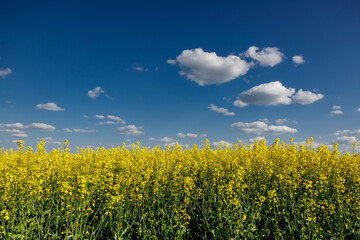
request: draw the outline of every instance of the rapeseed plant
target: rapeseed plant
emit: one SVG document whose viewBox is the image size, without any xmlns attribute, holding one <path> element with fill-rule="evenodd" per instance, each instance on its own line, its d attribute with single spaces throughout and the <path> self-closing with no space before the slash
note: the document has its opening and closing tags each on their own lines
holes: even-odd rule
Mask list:
<svg viewBox="0 0 360 240">
<path fill-rule="evenodd" d="M 61 148 L 46 152 L 44 140 L 38 144 L 36 151 L 19 141 L 17 150 L 0 150 L 0 238 L 6 239 L 199 239 L 357 239 L 360 235 L 360 155 L 354 152 L 340 155 L 335 144 L 332 152 L 325 146 L 312 149 L 310 138 L 305 145 L 286 144 L 277 140 L 267 147 L 266 140 L 256 141 L 253 145 L 235 144 L 230 147 L 220 146 L 212 150 L 207 140 L 203 148 L 195 145 L 190 149 L 183 149 L 177 143 L 173 149 L 149 148 L 134 145 L 130 151 L 123 146 L 111 149 L 99 148 L 78 148 L 76 153 L 70 153 L 69 144 L 66 140 Z"/>
</svg>

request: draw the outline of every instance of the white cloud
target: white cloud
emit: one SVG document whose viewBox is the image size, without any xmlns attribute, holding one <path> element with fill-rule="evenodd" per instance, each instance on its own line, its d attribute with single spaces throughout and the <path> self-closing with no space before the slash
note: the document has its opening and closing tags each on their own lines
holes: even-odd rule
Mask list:
<svg viewBox="0 0 360 240">
<path fill-rule="evenodd" d="M 285 57 L 283 53 L 281 52 L 280 52 L 279 48 L 273 47 L 266 47 L 259 51 L 258 52 L 259 48 L 255 46 L 251 46 L 244 54 L 244 55 L 258 61 L 261 66 L 268 66 L 273 67 L 278 64 L 282 62 Z"/>
<path fill-rule="evenodd" d="M 284 118 L 280 119 L 276 119 L 275 122 L 276 124 L 281 125 L 279 124 L 283 124 L 287 122 L 288 122 L 288 120 Z"/>
<path fill-rule="evenodd" d="M 270 105 L 291 104 L 291 96 L 295 93 L 295 89 L 291 88 L 287 88 L 282 85 L 279 81 L 273 81 L 275 82 L 266 83 L 256 86 L 246 91 L 242 92 L 234 103 L 234 105 L 240 107 L 244 107 L 249 104 L 264 105 Z"/>
<path fill-rule="evenodd" d="M 5 68 L 7 69 L 0 70 L 0 77 L 4 78 L 8 75 L 12 73 L 12 70 L 9 68 Z"/>
<path fill-rule="evenodd" d="M 337 137 L 336 142 L 338 142 L 340 144 L 351 144 L 357 141 L 358 141 L 356 137 L 352 136 L 344 136 L 340 137 Z"/>
<path fill-rule="evenodd" d="M 137 71 L 141 71 L 146 72 L 149 70 L 147 68 L 139 67 L 140 66 L 133 68 Z"/>
<path fill-rule="evenodd" d="M 222 141 L 214 142 L 212 143 L 214 147 L 221 146 L 231 147 L 231 143 L 227 142 L 228 141 L 220 140 Z"/>
<path fill-rule="evenodd" d="M 94 90 L 89 90 L 88 92 L 88 96 L 91 98 L 95 99 L 96 98 L 101 94 L 104 93 L 104 89 L 103 91 L 102 87 L 99 86 L 93 89 Z"/>
<path fill-rule="evenodd" d="M 24 129 L 27 127 L 21 123 L 12 123 L 10 124 L 0 124 L 0 129 L 3 128 L 11 128 L 20 129 Z"/>
<path fill-rule="evenodd" d="M 325 96 L 322 94 L 316 94 L 309 91 L 303 91 L 301 88 L 292 98 L 295 103 L 298 103 L 303 105 L 307 104 L 311 104 L 323 98 Z"/>
<path fill-rule="evenodd" d="M 105 119 L 105 116 L 101 115 L 95 115 L 96 118 L 101 119 Z"/>
<path fill-rule="evenodd" d="M 64 131 L 70 133 L 68 132 L 72 132 L 72 130 L 68 128 L 65 128 L 63 129 Z"/>
<path fill-rule="evenodd" d="M 58 106 L 57 105 L 57 104 L 53 102 L 48 102 L 50 103 L 42 104 L 37 104 L 36 107 L 37 109 L 41 109 L 51 111 L 62 111 L 66 110 L 62 108 Z"/>
<path fill-rule="evenodd" d="M 63 131 L 70 133 L 70 132 L 79 133 L 92 133 L 97 131 L 94 129 L 74 129 L 64 128 Z"/>
<path fill-rule="evenodd" d="M 355 111 L 360 112 L 360 108 L 359 108 Z"/>
<path fill-rule="evenodd" d="M 172 59 L 168 59 L 167 62 L 168 64 L 172 65 L 176 65 L 176 60 Z"/>
<path fill-rule="evenodd" d="M 208 108 L 212 111 L 214 111 L 218 113 L 220 113 L 227 116 L 233 116 L 236 114 L 233 112 L 231 112 L 227 109 L 220 107 L 220 108 L 212 104 L 210 104 Z"/>
<path fill-rule="evenodd" d="M 27 126 L 28 128 L 37 130 L 44 131 L 53 132 L 56 128 L 53 126 L 49 124 L 41 123 L 33 123 Z"/>
<path fill-rule="evenodd" d="M 339 115 L 343 114 L 343 111 L 341 109 L 342 107 L 338 105 L 335 105 L 331 108 L 333 109 L 329 114 L 329 116 Z"/>
<path fill-rule="evenodd" d="M 255 121 L 255 122 L 246 123 L 242 122 L 238 122 L 231 124 L 231 128 L 232 127 L 242 132 L 250 134 L 258 134 L 256 135 L 267 134 L 276 135 L 290 133 L 294 133 L 299 132 L 295 129 L 284 125 L 277 126 L 273 125 L 268 125 L 267 123 L 259 121 Z"/>
<path fill-rule="evenodd" d="M 177 142 L 170 142 L 172 143 L 168 143 L 164 144 L 164 147 L 169 147 L 167 146 L 171 147 L 174 147 Z M 185 148 L 189 147 L 189 145 L 187 144 L 180 144 L 178 143 L 180 147 Z"/>
<path fill-rule="evenodd" d="M 206 134 L 202 134 L 188 133 L 183 134 L 185 133 L 179 133 L 175 135 L 180 138 L 195 138 L 199 137 L 203 138 L 201 137 L 206 137 Z"/>
<path fill-rule="evenodd" d="M 213 84 L 220 84 L 228 82 L 234 79 L 247 73 L 251 65 L 237 56 L 231 55 L 225 57 L 217 56 L 216 52 L 205 52 L 200 48 L 190 50 L 185 50 L 176 58 L 176 62 L 177 62 L 181 69 L 180 74 L 185 76 L 188 79 L 197 83 L 198 85 L 203 86 Z M 170 64 L 174 62 L 171 60 Z"/>
<path fill-rule="evenodd" d="M 78 133 L 89 133 L 96 132 L 96 130 L 92 129 L 73 129 L 73 132 Z"/>
<path fill-rule="evenodd" d="M 248 142 L 253 143 L 256 141 L 259 141 L 266 138 L 263 136 L 259 136 L 257 137 L 248 139 Z"/>
<path fill-rule="evenodd" d="M 26 138 L 29 136 L 24 132 L 22 131 L 18 133 L 12 133 L 11 137 L 12 136 L 15 137 Z"/>
<path fill-rule="evenodd" d="M 297 65 L 303 64 L 305 61 L 302 55 L 297 55 L 292 57 L 292 61 Z"/>
<path fill-rule="evenodd" d="M 294 96 L 295 90 L 294 88 L 287 88 L 282 85 L 279 81 L 272 82 L 261 84 L 241 93 L 233 104 L 238 107 L 242 108 L 250 104 L 261 105 L 273 106 L 278 105 L 285 105 L 294 103 L 305 104 L 309 104 L 314 102 L 324 97 L 322 94 L 315 94 L 308 91 L 303 91 L 301 88 Z"/>
<path fill-rule="evenodd" d="M 337 131 L 332 135 L 337 136 L 344 135 L 350 133 L 350 130 L 345 129 L 343 130 L 339 130 Z"/>
<path fill-rule="evenodd" d="M 152 137 L 150 137 L 149 140 L 151 141 L 155 141 L 168 142 L 166 143 L 173 141 L 173 138 L 169 137 L 165 137 L 157 139 Z"/>
<path fill-rule="evenodd" d="M 97 125 L 116 125 L 120 123 L 119 121 L 106 121 L 102 122 L 98 122 Z"/>
<path fill-rule="evenodd" d="M 143 128 L 141 127 L 137 127 L 134 125 L 127 125 L 129 126 L 120 127 L 115 130 L 116 133 L 127 135 L 139 135 L 145 132 L 142 131 Z"/>
<path fill-rule="evenodd" d="M 111 120 L 114 120 L 123 124 L 125 124 L 125 121 L 119 117 L 117 116 L 112 115 L 108 115 L 107 118 Z"/>
</svg>

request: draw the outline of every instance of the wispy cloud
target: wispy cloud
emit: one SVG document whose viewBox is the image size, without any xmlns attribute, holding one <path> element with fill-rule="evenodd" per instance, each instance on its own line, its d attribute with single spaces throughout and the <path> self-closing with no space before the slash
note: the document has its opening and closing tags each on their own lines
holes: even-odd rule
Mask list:
<svg viewBox="0 0 360 240">
<path fill-rule="evenodd" d="M 226 116 L 233 116 L 236 114 L 233 112 L 231 112 L 227 109 L 220 107 L 220 108 L 212 104 L 210 104 L 208 108 L 212 111 L 214 111 L 218 113 L 220 113 Z"/>
<path fill-rule="evenodd" d="M 0 70 L 0 77 L 4 78 L 8 75 L 12 73 L 13 73 L 11 69 L 10 68 L 6 68 L 2 70 Z"/>
<path fill-rule="evenodd" d="M 97 131 L 94 129 L 76 129 L 78 128 L 72 129 L 68 128 L 64 128 L 63 131 L 70 133 L 72 132 L 77 133 L 92 133 Z"/>
</svg>

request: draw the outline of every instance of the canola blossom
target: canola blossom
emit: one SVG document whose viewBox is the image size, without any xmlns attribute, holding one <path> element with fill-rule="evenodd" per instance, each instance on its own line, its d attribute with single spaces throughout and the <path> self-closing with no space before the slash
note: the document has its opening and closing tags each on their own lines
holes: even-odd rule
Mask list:
<svg viewBox="0 0 360 240">
<path fill-rule="evenodd" d="M 171 149 L 151 148 L 134 145 L 130 151 L 123 146 L 111 149 L 99 148 L 78 148 L 76 152 L 71 154 L 67 140 L 61 148 L 46 152 L 44 140 L 38 144 L 36 151 L 19 141 L 17 150 L 0 149 L 0 239 L 7 239 L 358 239 L 360 235 L 360 155 L 354 152 L 340 155 L 335 144 L 331 152 L 325 145 L 315 149 L 311 146 L 312 140 L 308 140 L 305 145 L 286 144 L 277 140 L 268 146 L 265 139 L 246 146 L 240 143 L 211 149 L 209 142 L 205 141 L 204 147 L 195 145 L 188 150 L 177 144 Z"/>
</svg>

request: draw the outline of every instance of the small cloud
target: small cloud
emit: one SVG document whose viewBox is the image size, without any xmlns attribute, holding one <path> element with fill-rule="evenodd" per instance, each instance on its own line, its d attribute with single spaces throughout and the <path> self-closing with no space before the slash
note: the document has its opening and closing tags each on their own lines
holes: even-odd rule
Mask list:
<svg viewBox="0 0 360 240">
<path fill-rule="evenodd" d="M 115 130 L 116 133 L 127 135 L 139 135 L 145 133 L 141 130 L 144 128 L 140 127 L 136 127 L 135 125 L 127 125 L 129 126 L 120 127 Z"/>
<path fill-rule="evenodd" d="M 6 129 L 11 128 L 20 129 L 24 129 L 27 127 L 21 123 L 17 123 L 19 122 L 15 123 L 5 124 L 0 124 L 0 129 L 3 128 L 8 128 Z"/>
<path fill-rule="evenodd" d="M 152 137 L 149 137 L 148 140 L 151 141 L 156 141 L 156 138 Z"/>
<path fill-rule="evenodd" d="M 255 134 L 260 135 L 265 134 L 276 135 L 290 133 L 296 133 L 299 131 L 297 130 L 284 125 L 277 126 L 275 125 L 268 125 L 267 123 L 259 121 L 254 121 L 256 122 L 248 122 L 250 123 L 244 122 L 238 122 L 231 124 L 231 128 L 232 127 L 238 130 L 238 131 L 250 134 Z"/>
<path fill-rule="evenodd" d="M 278 64 L 282 62 L 285 57 L 285 55 L 281 52 L 280 52 L 279 48 L 273 47 L 266 47 L 259 51 L 259 48 L 255 46 L 251 46 L 244 54 L 242 54 L 255 60 L 262 66 L 268 67 L 273 67 Z"/>
<path fill-rule="evenodd" d="M 342 145 L 347 144 L 351 144 L 358 141 L 356 137 L 352 136 L 343 136 L 341 137 L 337 137 L 336 141 L 334 142 L 338 142 L 337 143 Z"/>
<path fill-rule="evenodd" d="M 231 112 L 227 109 L 220 107 L 220 108 L 212 104 L 210 104 L 208 108 L 212 111 L 214 111 L 218 113 L 220 113 L 226 116 L 233 116 L 236 114 L 233 112 Z"/>
<path fill-rule="evenodd" d="M 11 133 L 13 134 L 10 136 L 16 137 L 25 138 L 29 137 L 28 136 L 25 132 L 21 131 L 17 133 Z"/>
<path fill-rule="evenodd" d="M 359 108 L 355 111 L 360 112 L 360 108 Z"/>
<path fill-rule="evenodd" d="M 96 132 L 96 130 L 92 129 L 73 129 L 73 132 L 76 133 L 89 133 Z"/>
<path fill-rule="evenodd" d="M 345 129 L 343 130 L 339 130 L 337 131 L 332 135 L 337 136 L 344 135 L 350 133 L 350 130 Z"/>
<path fill-rule="evenodd" d="M 203 134 L 187 133 L 183 134 L 185 133 L 179 133 L 175 135 L 180 138 L 190 138 L 205 137 L 206 135 L 207 134 Z"/>
<path fill-rule="evenodd" d="M 263 118 L 258 120 L 266 123 L 270 123 L 269 119 L 267 118 Z"/>
<path fill-rule="evenodd" d="M 112 97 L 107 94 L 105 94 L 106 98 L 110 99 L 111 100 L 115 100 L 116 98 L 117 97 Z"/>
<path fill-rule="evenodd" d="M 73 129 L 65 128 L 62 130 L 68 133 L 74 132 L 75 133 L 92 133 L 97 131 L 94 129 Z"/>
<path fill-rule="evenodd" d="M 143 72 L 147 72 L 149 70 L 147 68 L 139 67 L 140 66 L 133 68 L 137 71 Z"/>
<path fill-rule="evenodd" d="M 87 115 L 81 115 L 85 118 L 91 118 Z"/>
<path fill-rule="evenodd" d="M 94 90 L 89 90 L 88 92 L 88 96 L 93 99 L 97 98 L 100 94 L 104 93 L 104 89 L 103 91 L 102 87 L 99 86 L 93 89 Z"/>
<path fill-rule="evenodd" d="M 227 142 L 228 141 L 220 140 L 222 141 L 214 142 L 212 143 L 214 147 L 221 146 L 231 147 L 231 143 Z"/>
<path fill-rule="evenodd" d="M 95 115 L 96 118 L 101 119 L 105 119 L 105 116 L 101 115 Z"/>
<path fill-rule="evenodd" d="M 167 62 L 167 64 L 174 65 L 176 65 L 176 60 L 172 59 L 168 59 Z"/>
<path fill-rule="evenodd" d="M 0 77 L 4 78 L 8 75 L 12 73 L 13 73 L 11 69 L 9 68 L 5 68 L 7 69 L 0 70 Z"/>
<path fill-rule="evenodd" d="M 297 55 L 292 57 L 292 61 L 297 65 L 303 64 L 305 61 L 302 55 Z"/>
<path fill-rule="evenodd" d="M 125 121 L 119 117 L 117 116 L 112 115 L 108 115 L 107 117 L 108 119 L 117 121 L 123 124 L 125 124 Z"/>
<path fill-rule="evenodd" d="M 173 141 L 173 138 L 167 137 L 165 137 L 157 139 L 153 137 L 149 137 L 148 139 L 149 141 L 153 141 L 168 142 L 166 143 Z"/>
<path fill-rule="evenodd" d="M 336 105 L 335 105 L 331 108 L 333 109 L 329 114 L 329 116 L 339 115 L 343 114 L 343 111 L 340 109 L 343 107 Z"/>
<path fill-rule="evenodd" d="M 230 55 L 225 57 L 219 56 L 214 52 L 206 52 L 199 48 L 188 50 L 184 50 L 181 54 L 176 57 L 176 62 L 182 70 L 178 74 L 185 76 L 189 80 L 196 82 L 198 85 L 202 86 L 214 84 L 222 84 L 228 82 L 246 74 L 250 68 L 250 64 L 243 60 L 238 56 Z M 170 64 L 173 64 L 175 60 L 170 62 Z"/>
<path fill-rule="evenodd" d="M 28 128 L 42 131 L 53 132 L 56 128 L 53 126 L 49 124 L 41 123 L 33 123 L 27 126 Z"/>
<path fill-rule="evenodd" d="M 173 147 L 177 144 L 176 143 L 181 147 L 183 148 L 187 148 L 190 146 L 187 144 L 180 144 L 176 142 L 170 142 L 172 143 L 168 143 L 164 144 L 164 147 Z"/>
<path fill-rule="evenodd" d="M 284 118 L 280 119 L 276 119 L 275 122 L 276 124 L 281 125 L 279 124 L 283 124 L 287 122 L 288 122 L 288 120 Z"/>
<path fill-rule="evenodd" d="M 57 105 L 57 104 L 53 102 L 48 102 L 50 103 L 42 104 L 37 104 L 36 107 L 38 109 L 46 110 L 51 111 L 62 111 L 66 110 L 58 106 Z"/>
<path fill-rule="evenodd" d="M 259 141 L 265 139 L 265 137 L 263 136 L 259 136 L 257 137 L 248 139 L 248 142 L 253 143 L 256 141 Z"/>
</svg>

